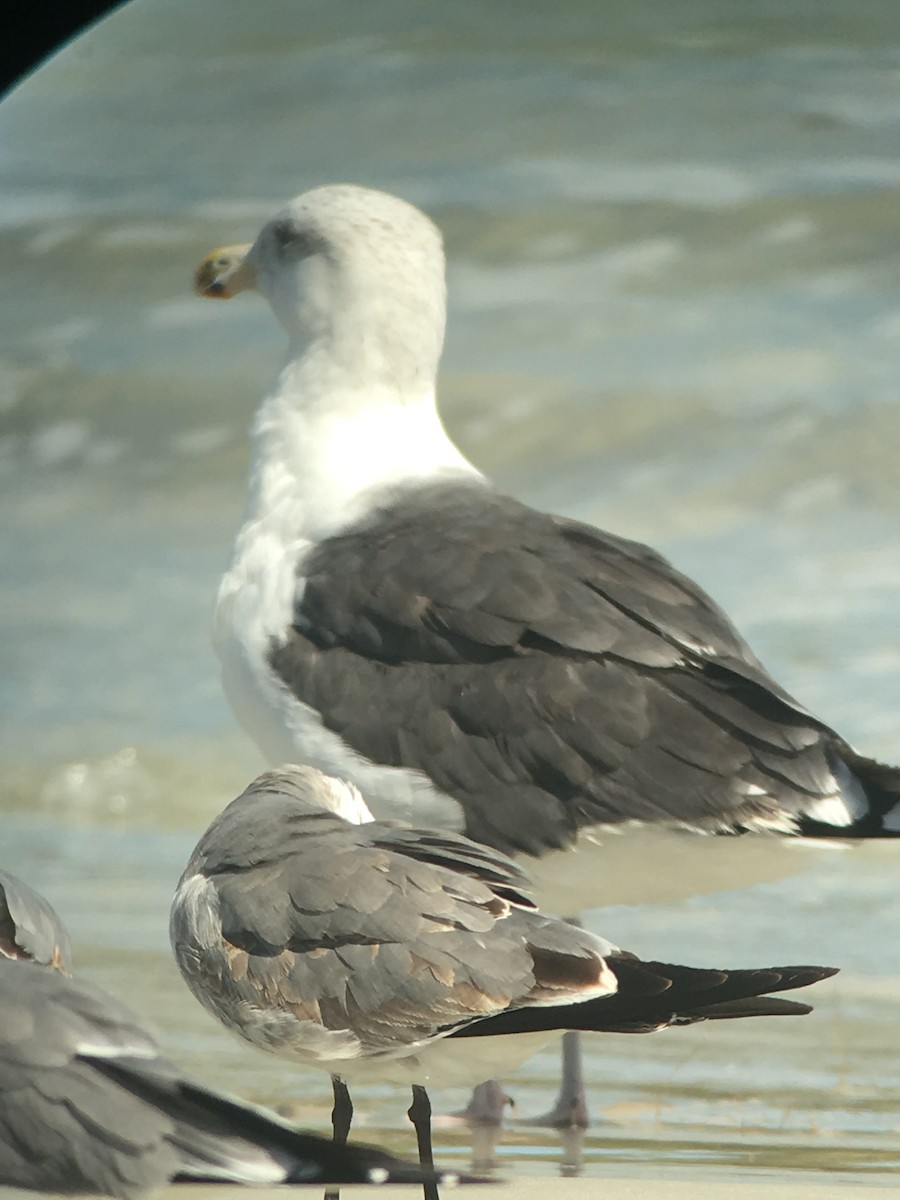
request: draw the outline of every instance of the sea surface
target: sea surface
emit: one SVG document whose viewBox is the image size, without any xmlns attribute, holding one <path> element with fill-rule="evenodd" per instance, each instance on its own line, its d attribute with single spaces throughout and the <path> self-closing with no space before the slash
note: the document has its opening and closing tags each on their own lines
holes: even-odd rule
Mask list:
<svg viewBox="0 0 900 1200">
<path fill-rule="evenodd" d="M 900 746 L 900 7 L 893 0 L 729 1 L 370 0 L 366 5 L 320 0 L 133 0 L 44 65 L 0 105 L 0 860 L 45 892 L 72 926 L 80 973 L 127 998 L 157 1030 L 166 1051 L 207 1080 L 257 1101 L 283 1104 L 306 1126 L 328 1127 L 329 1080 L 251 1051 L 215 1026 L 182 987 L 167 949 L 167 912 L 174 885 L 204 825 L 263 765 L 225 706 L 209 637 L 211 605 L 241 512 L 250 415 L 278 365 L 282 336 L 260 300 L 208 305 L 191 296 L 192 267 L 213 245 L 248 240 L 281 204 L 309 186 L 346 180 L 390 189 L 423 206 L 446 232 L 451 317 L 440 391 L 447 425 L 471 459 L 523 499 L 652 543 L 720 600 L 781 683 L 864 752 L 896 762 Z M 900 844 L 813 854 L 791 878 L 664 907 L 617 908 L 589 915 L 590 926 L 643 955 L 714 966 L 824 961 L 844 970 L 812 995 L 817 1011 L 807 1019 L 709 1024 L 644 1038 L 597 1037 L 587 1045 L 594 1125 L 580 1150 L 586 1175 L 889 1183 L 900 1162 Z M 497 1152 L 503 1173 L 554 1176 L 560 1139 L 521 1121 L 550 1107 L 557 1064 L 551 1047 L 505 1083 L 516 1104 Z M 358 1089 L 359 1130 L 410 1154 L 405 1097 L 389 1087 Z M 442 1158 L 464 1166 L 470 1153 L 467 1128 L 444 1117 L 437 1135 Z M 447 1089 L 434 1097 L 444 1115 L 465 1105 L 465 1094 Z"/>
</svg>

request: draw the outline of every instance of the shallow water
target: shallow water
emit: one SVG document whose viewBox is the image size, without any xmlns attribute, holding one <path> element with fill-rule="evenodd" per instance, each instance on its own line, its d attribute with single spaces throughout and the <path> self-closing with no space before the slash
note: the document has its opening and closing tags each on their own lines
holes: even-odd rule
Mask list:
<svg viewBox="0 0 900 1200">
<path fill-rule="evenodd" d="M 127 997 L 155 1024 L 168 1050 L 206 1077 L 254 1099 L 287 1103 L 305 1124 L 326 1125 L 328 1080 L 271 1062 L 226 1038 L 183 990 L 168 956 L 165 928 L 172 887 L 201 828 L 261 765 L 225 708 L 207 635 L 212 598 L 241 509 L 248 418 L 280 355 L 280 337 L 262 303 L 204 304 L 190 297 L 191 268 L 212 245 L 246 239 L 290 195 L 320 182 L 348 180 L 390 188 L 425 206 L 445 230 L 450 261 L 450 326 L 441 391 L 448 425 L 472 459 L 520 496 L 654 543 L 723 603 L 769 667 L 800 699 L 866 752 L 897 760 L 900 635 L 898 338 L 900 334 L 900 10 L 887 0 L 805 6 L 652 0 L 632 6 L 512 1 L 427 7 L 405 0 L 364 7 L 270 0 L 263 24 L 256 4 L 136 0 L 58 56 L 0 105 L 0 475 L 2 860 L 49 894 L 71 923 L 83 973 Z M 661 908 L 605 910 L 590 923 L 637 952 L 706 964 L 822 960 L 845 969 L 816 992 L 816 1014 L 803 1020 L 695 1027 L 649 1038 L 595 1038 L 588 1051 L 596 1125 L 584 1149 L 586 1172 L 728 1174 L 881 1181 L 900 1156 L 896 846 L 810 857 L 807 871 L 777 883 Z M 549 1174 L 559 1153 L 555 1136 L 513 1124 L 500 1151 L 505 1171 Z M 362 1129 L 409 1151 L 399 1095 L 370 1087 L 357 1098 Z M 556 1056 L 548 1049 L 507 1084 L 524 1116 L 551 1102 Z M 440 1134 L 443 1156 L 465 1162 L 467 1133 L 449 1124 Z M 466 1100 L 450 1089 L 436 1101 L 448 1113 Z"/>
</svg>

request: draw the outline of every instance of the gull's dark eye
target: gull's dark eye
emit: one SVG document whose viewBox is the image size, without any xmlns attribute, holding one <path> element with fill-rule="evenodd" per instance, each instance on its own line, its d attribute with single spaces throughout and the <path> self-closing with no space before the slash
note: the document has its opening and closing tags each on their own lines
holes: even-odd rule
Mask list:
<svg viewBox="0 0 900 1200">
<path fill-rule="evenodd" d="M 301 259 L 315 252 L 318 247 L 318 242 L 315 235 L 299 226 L 289 218 L 284 218 L 273 222 L 271 229 L 272 237 L 275 244 L 284 254 L 296 259 Z"/>
</svg>

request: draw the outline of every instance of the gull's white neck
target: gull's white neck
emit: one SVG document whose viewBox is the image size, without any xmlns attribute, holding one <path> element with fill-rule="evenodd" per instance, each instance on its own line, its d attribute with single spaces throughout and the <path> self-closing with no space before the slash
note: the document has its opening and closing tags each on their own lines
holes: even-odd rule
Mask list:
<svg viewBox="0 0 900 1200">
<path fill-rule="evenodd" d="M 258 413 L 252 432 L 253 451 L 245 520 L 312 544 L 334 533 L 363 515 L 381 488 L 461 472 L 479 480 L 481 476 L 450 440 L 437 413 L 433 384 L 419 384 L 414 391 L 402 392 L 382 382 L 369 385 L 332 370 L 312 351 L 288 362 Z"/>
<path fill-rule="evenodd" d="M 451 442 L 437 415 L 432 384 L 413 394 L 401 394 L 382 383 L 366 388 L 315 368 L 315 363 L 301 357 L 287 364 L 257 416 L 252 433 L 253 451 L 247 507 L 232 559 L 219 589 L 213 639 L 222 662 L 224 687 L 239 720 L 258 743 L 269 762 L 306 761 L 332 774 L 342 774 L 341 746 L 326 754 L 318 742 L 339 742 L 271 676 L 266 659 L 272 638 L 283 638 L 304 585 L 304 558 L 317 543 L 363 516 L 385 488 L 455 474 L 483 480 Z"/>
</svg>

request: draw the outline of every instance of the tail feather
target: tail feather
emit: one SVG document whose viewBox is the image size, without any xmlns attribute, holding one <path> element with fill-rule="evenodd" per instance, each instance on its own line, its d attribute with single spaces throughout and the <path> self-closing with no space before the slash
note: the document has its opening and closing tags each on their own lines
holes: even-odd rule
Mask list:
<svg viewBox="0 0 900 1200">
<path fill-rule="evenodd" d="M 571 1004 L 516 1009 L 476 1022 L 452 1034 L 456 1037 L 544 1031 L 559 1029 L 605 1032 L 636 1033 L 651 1032 L 672 1024 L 688 1024 L 709 1019 L 730 1019 L 754 1016 L 804 1015 L 812 1011 L 809 1005 L 768 994 L 805 987 L 838 973 L 836 968 L 799 966 L 743 970 L 709 970 L 641 960 L 626 954 L 610 956 L 606 961 L 618 980 L 617 993 Z"/>
</svg>

